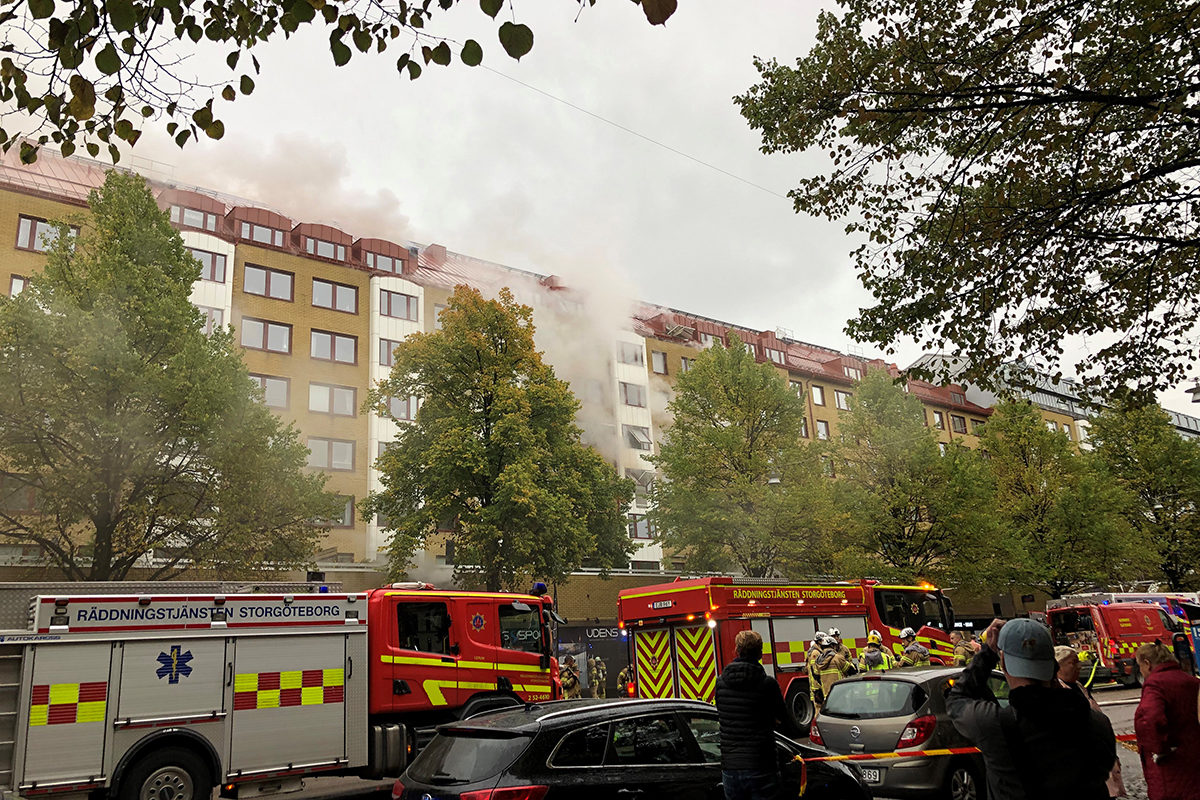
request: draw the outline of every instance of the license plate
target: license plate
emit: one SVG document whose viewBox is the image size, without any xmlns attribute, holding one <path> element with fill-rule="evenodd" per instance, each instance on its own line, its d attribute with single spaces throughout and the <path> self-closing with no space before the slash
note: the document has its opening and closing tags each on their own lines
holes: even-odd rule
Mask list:
<svg viewBox="0 0 1200 800">
<path fill-rule="evenodd" d="M 880 783 L 882 780 L 882 776 L 883 770 L 879 768 L 861 768 L 861 772 L 864 780 L 869 783 Z"/>
</svg>

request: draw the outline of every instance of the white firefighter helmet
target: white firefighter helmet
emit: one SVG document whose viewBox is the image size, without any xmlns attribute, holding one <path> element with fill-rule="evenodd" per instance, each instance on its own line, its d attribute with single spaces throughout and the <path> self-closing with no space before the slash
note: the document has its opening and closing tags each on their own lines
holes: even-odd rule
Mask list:
<svg viewBox="0 0 1200 800">
<path fill-rule="evenodd" d="M 913 638 L 917 637 L 915 631 L 910 627 L 905 627 L 900 633 L 899 635 L 901 639 Z"/>
</svg>

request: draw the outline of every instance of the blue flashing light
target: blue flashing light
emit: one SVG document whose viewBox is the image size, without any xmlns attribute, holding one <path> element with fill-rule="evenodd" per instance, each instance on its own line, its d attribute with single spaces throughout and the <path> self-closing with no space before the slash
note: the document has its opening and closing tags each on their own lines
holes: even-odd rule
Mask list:
<svg viewBox="0 0 1200 800">
<path fill-rule="evenodd" d="M 322 585 L 318 587 L 318 593 L 328 593 L 330 588 L 326 585 Z"/>
<path fill-rule="evenodd" d="M 1103 602 L 1102 600 L 1102 605 L 1106 605 L 1106 606 L 1110 604 L 1110 601 L 1108 600 L 1104 600 Z"/>
</svg>

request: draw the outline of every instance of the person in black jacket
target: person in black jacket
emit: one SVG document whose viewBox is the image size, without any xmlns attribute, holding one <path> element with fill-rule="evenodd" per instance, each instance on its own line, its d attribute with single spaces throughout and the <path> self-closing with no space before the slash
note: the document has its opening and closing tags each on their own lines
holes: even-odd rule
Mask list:
<svg viewBox="0 0 1200 800">
<path fill-rule="evenodd" d="M 989 800 L 1041 800 L 1045 798 L 1068 797 L 1083 800 L 1109 800 L 1106 780 L 1117 758 L 1115 738 L 1109 719 L 1091 707 L 1083 693 L 1062 690 L 1054 684 L 1056 665 L 1050 633 L 1042 624 L 1027 618 L 1004 622 L 996 619 L 987 630 L 984 648 L 976 654 L 947 697 L 947 709 L 954 726 L 980 749 L 985 765 Z M 998 663 L 1009 686 L 1009 706 L 1001 708 L 987 682 Z"/>
<path fill-rule="evenodd" d="M 723 784 L 726 800 L 778 800 L 781 782 L 773 731 L 786 723 L 787 715 L 779 684 L 766 674 L 761 664 L 763 641 L 758 633 L 746 629 L 734 638 L 737 658 L 728 664 L 716 682 L 716 706 L 719 717 Z"/>
</svg>

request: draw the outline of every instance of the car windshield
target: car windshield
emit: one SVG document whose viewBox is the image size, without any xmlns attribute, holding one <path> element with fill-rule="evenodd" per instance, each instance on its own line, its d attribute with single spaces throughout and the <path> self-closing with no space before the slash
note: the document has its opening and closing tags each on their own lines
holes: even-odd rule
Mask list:
<svg viewBox="0 0 1200 800">
<path fill-rule="evenodd" d="M 875 592 L 875 599 L 877 610 L 883 622 L 888 626 L 900 629 L 911 627 L 915 630 L 928 626 L 948 631 L 952 624 L 951 613 L 936 593 L 918 589 L 880 589 Z"/>
<path fill-rule="evenodd" d="M 907 681 L 881 679 L 844 682 L 834 684 L 822 709 L 822 714 L 843 718 L 862 719 L 910 715 L 926 701 L 926 692 L 922 687 Z"/>
<path fill-rule="evenodd" d="M 495 777 L 514 762 L 532 740 L 524 735 L 507 736 L 481 735 L 465 731 L 441 731 L 418 756 L 409 768 L 408 774 L 417 781 L 437 785 L 458 785 L 474 783 Z"/>
</svg>

